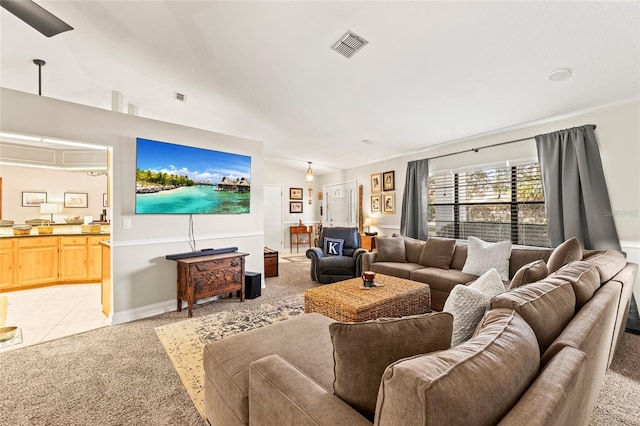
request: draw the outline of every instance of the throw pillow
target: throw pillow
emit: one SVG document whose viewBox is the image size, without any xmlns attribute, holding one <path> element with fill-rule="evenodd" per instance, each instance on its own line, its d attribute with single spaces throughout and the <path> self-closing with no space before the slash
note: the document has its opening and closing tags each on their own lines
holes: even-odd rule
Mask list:
<svg viewBox="0 0 640 426">
<path fill-rule="evenodd" d="M 573 261 L 582 260 L 582 247 L 578 239 L 574 237 L 568 240 L 567 240 L 554 249 L 547 262 L 549 273 L 552 273 L 558 270 L 563 266 Z"/>
<path fill-rule="evenodd" d="M 508 288 L 509 290 L 520 287 L 527 284 L 538 281 L 545 278 L 549 275 L 547 264 L 542 260 L 536 260 L 521 267 L 514 275 Z"/>
<path fill-rule="evenodd" d="M 471 338 L 477 326 L 482 319 L 489 306 L 491 298 L 505 291 L 504 285 L 498 272 L 492 268 L 468 286 L 461 284 L 455 286 L 448 297 L 443 308 L 443 312 L 450 312 L 453 316 L 452 348 L 463 342 Z"/>
<path fill-rule="evenodd" d="M 334 370 L 335 374 L 334 391 L 336 395 L 373 422 L 378 391 L 382 376 L 387 366 L 403 358 L 450 348 L 453 319 L 451 315 L 443 312 L 397 318 L 384 318 L 376 320 L 356 323 L 335 323 L 328 325 L 334 349 Z"/>
<path fill-rule="evenodd" d="M 325 237 L 324 242 L 324 254 L 328 256 L 343 256 L 343 251 L 344 239 L 338 239 Z"/>
<path fill-rule="evenodd" d="M 490 270 L 491 268 L 495 268 L 503 281 L 508 281 L 509 277 L 509 261 L 511 253 L 511 241 L 503 241 L 495 243 L 489 243 L 475 237 L 471 236 L 468 239 L 468 250 L 467 257 L 462 272 L 479 276 Z"/>
<path fill-rule="evenodd" d="M 445 238 L 429 237 L 426 242 L 422 250 L 419 262 L 418 263 L 424 266 L 433 267 L 448 270 L 449 268 L 455 251 L 456 239 Z"/>
<path fill-rule="evenodd" d="M 377 237 L 376 240 L 377 253 L 376 262 L 397 262 L 406 263 L 406 255 L 404 239 L 401 237 Z"/>
</svg>

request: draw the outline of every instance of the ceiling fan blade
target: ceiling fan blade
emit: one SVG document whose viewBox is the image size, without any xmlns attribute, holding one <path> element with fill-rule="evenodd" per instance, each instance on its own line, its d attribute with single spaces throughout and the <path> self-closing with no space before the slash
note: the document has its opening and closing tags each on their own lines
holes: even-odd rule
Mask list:
<svg viewBox="0 0 640 426">
<path fill-rule="evenodd" d="M 51 37 L 57 34 L 74 29 L 72 27 L 60 19 L 37 4 L 30 0 L 0 0 L 0 5 L 20 19 L 47 37 Z"/>
</svg>

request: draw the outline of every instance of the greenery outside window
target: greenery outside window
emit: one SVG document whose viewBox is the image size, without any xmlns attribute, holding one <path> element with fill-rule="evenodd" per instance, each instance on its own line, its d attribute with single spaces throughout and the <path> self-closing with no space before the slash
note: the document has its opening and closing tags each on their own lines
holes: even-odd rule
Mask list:
<svg viewBox="0 0 640 426">
<path fill-rule="evenodd" d="M 429 235 L 462 239 L 474 236 L 487 241 L 496 241 L 511 240 L 513 244 L 549 247 L 543 190 L 539 163 L 531 163 L 434 174 L 429 179 Z"/>
</svg>

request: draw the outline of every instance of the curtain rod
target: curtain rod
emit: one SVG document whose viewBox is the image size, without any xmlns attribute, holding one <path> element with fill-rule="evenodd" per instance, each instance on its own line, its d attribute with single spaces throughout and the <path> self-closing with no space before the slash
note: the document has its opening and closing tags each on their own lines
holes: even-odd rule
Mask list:
<svg viewBox="0 0 640 426">
<path fill-rule="evenodd" d="M 470 152 L 477 152 L 481 149 L 483 149 L 495 147 L 514 143 L 521 142 L 527 140 L 534 139 L 535 137 L 536 136 L 529 137 L 512 140 L 476 148 L 472 148 L 465 150 L 460 151 L 446 154 L 438 155 L 440 156 L 429 157 L 428 160 L 431 160 L 460 154 Z M 595 130 L 596 126 L 592 125 Z"/>
</svg>

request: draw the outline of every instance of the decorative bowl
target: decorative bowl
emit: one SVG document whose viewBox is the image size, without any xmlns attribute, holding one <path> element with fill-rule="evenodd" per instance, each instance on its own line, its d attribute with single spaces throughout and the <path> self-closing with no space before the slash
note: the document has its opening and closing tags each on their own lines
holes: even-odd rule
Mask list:
<svg viewBox="0 0 640 426">
<path fill-rule="evenodd" d="M 17 331 L 18 327 L 14 326 L 11 326 L 7 327 L 1 327 L 0 330 L 0 341 L 6 341 L 12 339 L 15 335 Z"/>
<path fill-rule="evenodd" d="M 67 217 L 65 218 L 65 222 L 68 224 L 82 224 L 84 223 L 84 219 L 79 216 L 74 216 L 76 217 Z"/>
</svg>

